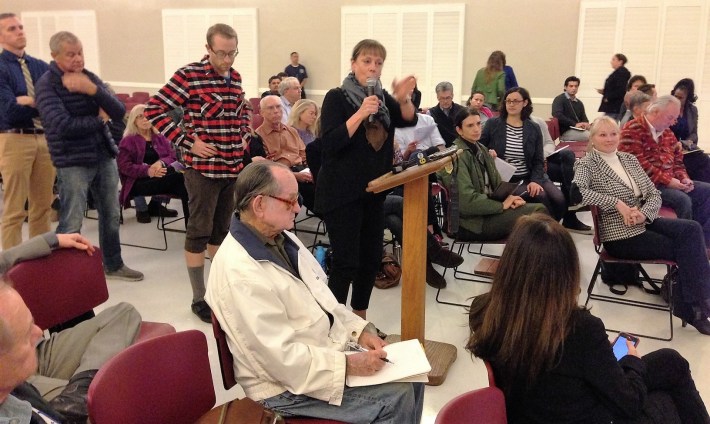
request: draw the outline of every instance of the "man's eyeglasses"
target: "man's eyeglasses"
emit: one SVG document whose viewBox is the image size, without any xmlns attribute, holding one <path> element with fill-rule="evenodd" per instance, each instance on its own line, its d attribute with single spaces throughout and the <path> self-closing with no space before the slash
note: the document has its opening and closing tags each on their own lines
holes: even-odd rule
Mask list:
<svg viewBox="0 0 710 424">
<path fill-rule="evenodd" d="M 524 102 L 524 100 L 510 99 L 508 100 L 507 100 L 504 102 L 508 105 L 516 105 L 520 103 Z"/>
<path fill-rule="evenodd" d="M 293 208 L 299 204 L 298 197 L 294 200 L 286 199 L 276 196 L 267 194 L 262 195 L 279 201 L 287 205 L 288 205 L 289 209 Z"/>
<path fill-rule="evenodd" d="M 211 46 L 210 45 L 210 49 L 219 59 L 224 60 L 225 58 L 229 58 L 231 60 L 235 59 L 238 54 L 239 54 L 239 50 L 238 49 L 234 51 L 230 52 L 218 51 L 213 50 Z"/>
</svg>

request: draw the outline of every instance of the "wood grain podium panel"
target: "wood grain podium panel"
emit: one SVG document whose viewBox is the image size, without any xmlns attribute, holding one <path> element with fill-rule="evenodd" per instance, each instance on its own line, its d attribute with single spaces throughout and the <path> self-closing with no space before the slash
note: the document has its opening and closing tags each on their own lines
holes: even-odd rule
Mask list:
<svg viewBox="0 0 710 424">
<path fill-rule="evenodd" d="M 426 231 L 429 175 L 451 163 L 463 150 L 458 150 L 454 155 L 418 166 L 411 167 L 398 174 L 388 173 L 370 182 L 367 188 L 368 192 L 379 193 L 400 185 L 404 185 L 404 194 L 403 229 L 404 237 L 402 249 L 402 281 L 401 336 L 391 335 L 392 340 L 408 340 L 416 338 L 424 345 L 426 353 L 433 370 L 429 375 L 429 385 L 442 385 L 450 366 L 456 358 L 457 348 L 450 344 L 426 340 L 424 336 L 426 288 Z"/>
</svg>

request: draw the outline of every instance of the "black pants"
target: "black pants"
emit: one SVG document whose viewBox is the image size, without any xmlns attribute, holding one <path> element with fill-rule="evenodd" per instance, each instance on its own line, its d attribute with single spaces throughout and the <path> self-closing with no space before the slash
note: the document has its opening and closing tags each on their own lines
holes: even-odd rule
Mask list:
<svg viewBox="0 0 710 424">
<path fill-rule="evenodd" d="M 140 196 L 169 195 L 178 196 L 181 200 L 186 226 L 189 219 L 188 195 L 185 187 L 183 174 L 178 172 L 171 172 L 160 178 L 140 178 L 135 181 L 130 192 L 130 197 Z"/>
<path fill-rule="evenodd" d="M 690 304 L 710 298 L 710 268 L 706 254 L 704 237 L 701 226 L 695 221 L 680 219 L 657 218 L 653 223 L 646 225 L 646 231 L 640 235 L 627 239 L 605 242 L 604 246 L 612 256 L 622 259 L 666 259 L 676 261 L 678 265 L 679 284 L 683 302 Z"/>
<path fill-rule="evenodd" d="M 677 351 L 670 349 L 660 349 L 642 357 L 647 369 L 646 382 L 648 393 L 641 416 L 630 419 L 619 419 L 614 422 L 633 424 L 659 423 L 668 424 L 705 424 L 710 422 L 710 418 L 703 402 L 692 378 L 688 362 Z"/>
<path fill-rule="evenodd" d="M 382 245 L 384 226 L 384 217 L 383 206 L 385 195 L 368 195 L 363 198 L 339 207 L 322 215 L 326 225 L 333 254 L 333 261 L 329 281 L 329 286 L 339 303 L 345 304 L 351 283 L 353 287 L 351 301 L 351 307 L 355 310 L 367 310 L 376 275 L 379 269 L 382 256 Z"/>
</svg>

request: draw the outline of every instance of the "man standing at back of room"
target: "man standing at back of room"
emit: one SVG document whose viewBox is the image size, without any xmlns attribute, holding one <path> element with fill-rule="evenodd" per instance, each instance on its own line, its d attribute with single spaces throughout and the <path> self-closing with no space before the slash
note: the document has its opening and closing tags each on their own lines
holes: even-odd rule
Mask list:
<svg viewBox="0 0 710 424">
<path fill-rule="evenodd" d="M 0 172 L 3 178 L 4 202 L 1 227 L 3 251 L 22 243 L 22 227 L 25 216 L 25 202 L 29 199 L 28 221 L 30 238 L 50 230 L 50 213 L 53 196 L 52 188 L 55 177 L 55 170 L 50 157 L 44 133 L 35 104 L 34 84 L 49 69 L 47 64 L 26 54 L 25 49 L 27 43 L 22 22 L 14 13 L 1 13 L 0 18 L 0 115 Z"/>
<path fill-rule="evenodd" d="M 302 99 L 306 99 L 305 86 L 306 82 L 308 78 L 308 74 L 305 66 L 299 63 L 299 56 L 298 52 L 293 51 L 290 55 L 290 59 L 291 63 L 285 67 L 284 72 L 290 77 L 294 77 L 298 79 L 300 86 L 301 90 L 300 95 Z"/>
<path fill-rule="evenodd" d="M 446 147 L 450 147 L 458 135 L 455 130 L 454 125 L 454 118 L 459 111 L 464 107 L 454 102 L 453 85 L 449 82 L 445 81 L 439 83 L 435 88 L 438 104 L 428 110 L 428 114 L 433 117 L 438 127 L 439 132 L 444 140 Z"/>
<path fill-rule="evenodd" d="M 157 129 L 178 147 L 184 149 L 185 175 L 185 185 L 188 191 L 190 216 L 184 246 L 187 269 L 193 293 L 191 309 L 203 322 L 211 322 L 211 312 L 204 299 L 205 290 L 204 275 L 205 248 L 212 258 L 229 230 L 230 218 L 235 206 L 234 185 L 238 174 L 244 166 L 244 145 L 248 142 L 250 121 L 249 108 L 246 103 L 239 73 L 231 67 L 239 52 L 237 34 L 233 28 L 225 24 L 215 24 L 208 29 L 206 37 L 207 54 L 199 61 L 178 69 L 165 86 L 150 99 L 144 113 Z M 184 107 L 184 126 L 176 125 L 169 115 L 170 111 L 179 107 Z"/>
<path fill-rule="evenodd" d="M 83 46 L 77 36 L 67 31 L 60 31 L 50 37 L 49 46 L 53 60 L 49 66 L 49 70 L 36 83 L 36 102 L 45 130 L 52 161 L 57 170 L 61 209 L 57 234 L 77 233 L 81 230 L 89 191 L 92 194 L 98 214 L 100 246 L 102 250 L 104 270 L 107 278 L 138 282 L 144 278 L 143 274 L 126 266 L 122 258 L 119 231 L 120 208 L 117 195 L 119 178 L 116 160 L 118 149 L 110 131 L 112 121 L 122 121 L 125 115 L 125 107 L 109 90 L 100 78 L 85 68 Z"/>
</svg>

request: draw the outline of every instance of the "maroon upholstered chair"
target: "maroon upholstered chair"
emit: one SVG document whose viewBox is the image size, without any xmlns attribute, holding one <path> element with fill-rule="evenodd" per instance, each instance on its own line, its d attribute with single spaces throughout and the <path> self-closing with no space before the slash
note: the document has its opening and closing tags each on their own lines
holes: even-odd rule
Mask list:
<svg viewBox="0 0 710 424">
<path fill-rule="evenodd" d="M 145 103 L 149 100 L 150 96 L 151 95 L 147 92 L 133 92 L 131 99 L 135 102 L 141 104 Z"/>
<path fill-rule="evenodd" d="M 504 395 L 502 391 L 496 387 L 486 387 L 465 393 L 456 397 L 445 404 L 439 412 L 435 420 L 435 424 L 457 424 L 461 423 L 478 424 L 506 424 L 507 420 Z"/>
<path fill-rule="evenodd" d="M 9 270 L 7 275 L 31 312 L 36 324 L 43 330 L 59 325 L 82 315 L 108 300 L 108 290 L 103 267 L 101 251 L 98 247 L 91 257 L 86 252 L 75 249 L 57 249 L 47 256 L 19 263 Z M 167 323 L 144 322 L 137 337 L 136 342 L 160 335 L 174 333 L 176 329 Z"/>
<path fill-rule="evenodd" d="M 257 97 L 251 97 L 253 98 L 249 98 L 249 102 L 253 111 L 254 114 L 260 114 L 260 104 L 261 98 Z"/>
<path fill-rule="evenodd" d="M 215 395 L 210 368 L 206 336 L 198 330 L 189 330 L 158 337 L 132 345 L 108 361 L 97 373 L 89 388 L 88 397 L 89 418 L 93 424 L 155 423 L 191 424 L 212 408 L 215 402 Z"/>
<path fill-rule="evenodd" d="M 224 332 L 214 314 L 212 314 L 212 323 L 213 333 L 216 340 L 217 347 L 223 384 L 225 389 L 229 390 L 237 384 L 234 369 L 234 360 L 228 346 L 226 333 Z M 296 418 L 285 418 L 286 424 L 346 424 L 339 421 L 304 417 Z"/>
</svg>

